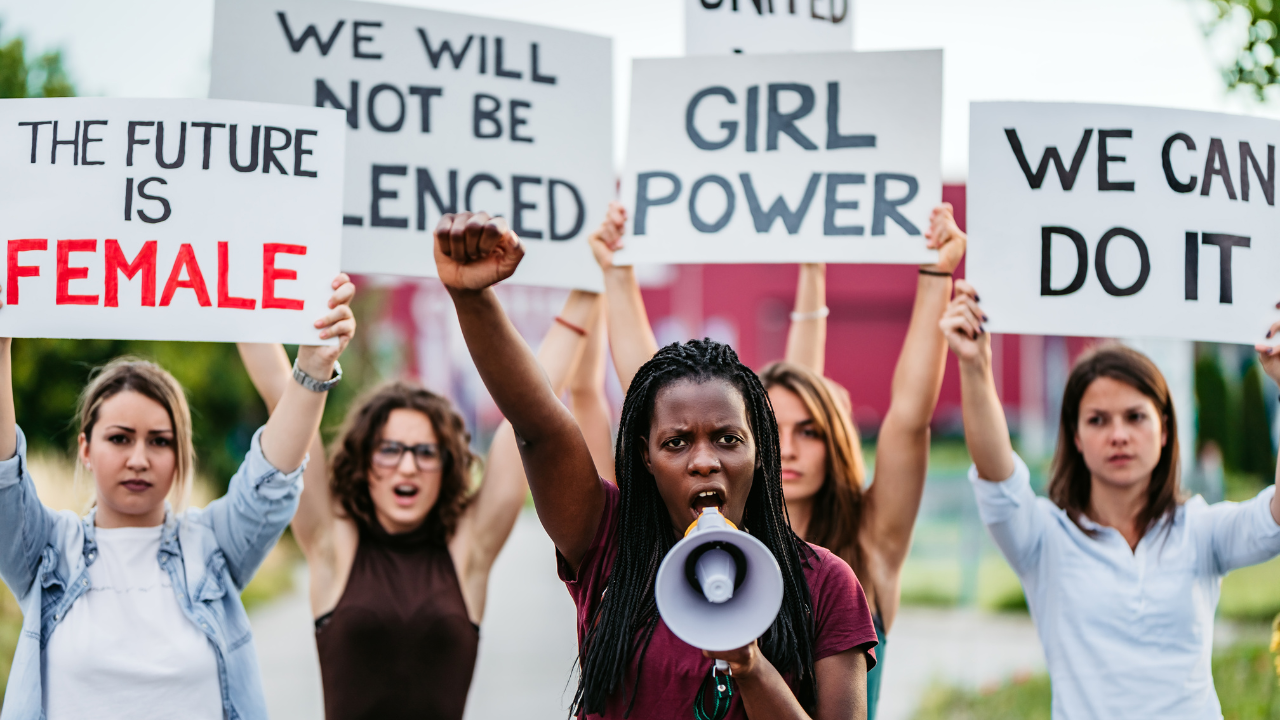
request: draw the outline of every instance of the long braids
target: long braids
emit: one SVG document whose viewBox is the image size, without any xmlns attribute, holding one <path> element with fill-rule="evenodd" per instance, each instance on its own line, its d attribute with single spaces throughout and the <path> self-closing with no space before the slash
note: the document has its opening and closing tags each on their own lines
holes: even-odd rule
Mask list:
<svg viewBox="0 0 1280 720">
<path fill-rule="evenodd" d="M 742 392 L 757 449 L 756 470 L 744 513 L 742 528 L 764 543 L 778 561 L 785 582 L 782 607 L 770 629 L 760 638 L 760 650 L 780 672 L 791 673 L 800 684 L 799 702 L 812 713 L 816 704 L 811 599 L 801 559 L 811 551 L 791 530 L 782 493 L 778 431 L 769 398 L 755 373 L 741 363 L 730 346 L 707 339 L 664 347 L 636 373 L 625 398 L 615 452 L 615 469 L 620 496 L 617 553 L 602 597 L 590 619 L 589 629 L 580 649 L 580 674 L 571 712 L 578 716 L 603 713 L 610 696 L 623 689 L 627 667 L 638 647 L 640 669 L 659 619 L 653 592 L 658 567 L 675 542 L 666 506 L 641 456 L 641 438 L 648 435 L 657 392 L 679 380 L 727 380 Z M 634 703 L 634 686 L 628 694 L 627 714 Z"/>
</svg>

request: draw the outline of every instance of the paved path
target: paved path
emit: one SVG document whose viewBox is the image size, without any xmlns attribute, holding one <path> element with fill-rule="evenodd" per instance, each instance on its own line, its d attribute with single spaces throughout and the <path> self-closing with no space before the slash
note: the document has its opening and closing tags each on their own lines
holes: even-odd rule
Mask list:
<svg viewBox="0 0 1280 720">
<path fill-rule="evenodd" d="M 530 510 L 523 512 L 507 545 L 495 564 L 489 591 L 489 603 L 482 632 L 478 665 L 469 698 L 466 720 L 519 718 L 523 720 L 565 720 L 572 689 L 570 674 L 576 655 L 573 604 L 556 576 L 553 547 Z M 880 720 L 908 720 L 929 683 L 936 680 L 975 687 L 1000 681 L 1019 671 L 1042 669 L 1043 659 L 1033 626 L 1027 616 L 997 616 L 962 610 L 905 609 L 901 611 L 892 632 L 882 694 Z M 252 618 L 272 720 L 322 720 L 321 689 L 302 572 L 293 593 L 255 612 Z"/>
</svg>

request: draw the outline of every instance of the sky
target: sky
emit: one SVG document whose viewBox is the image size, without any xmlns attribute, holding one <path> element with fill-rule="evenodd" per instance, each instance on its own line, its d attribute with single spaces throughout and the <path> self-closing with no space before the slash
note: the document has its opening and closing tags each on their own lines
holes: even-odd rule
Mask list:
<svg viewBox="0 0 1280 720">
<path fill-rule="evenodd" d="M 1265 107 L 1241 93 L 1227 94 L 1219 69 L 1223 57 L 1230 55 L 1229 30 L 1208 41 L 1201 29 L 1209 3 L 1203 0 L 854 0 L 854 48 L 862 51 L 937 48 L 944 49 L 943 176 L 947 181 L 963 181 L 968 171 L 968 103 L 978 100 L 1038 100 L 1121 103 L 1280 116 L 1280 102 Z M 0 0 L 0 36 L 24 35 L 32 51 L 63 49 L 68 69 L 81 94 L 121 97 L 205 97 L 208 89 L 214 0 Z M 538 23 L 609 36 L 615 40 L 615 154 L 620 167 L 625 151 L 631 58 L 679 56 L 683 50 L 683 0 L 405 0 L 402 4 Z"/>
</svg>

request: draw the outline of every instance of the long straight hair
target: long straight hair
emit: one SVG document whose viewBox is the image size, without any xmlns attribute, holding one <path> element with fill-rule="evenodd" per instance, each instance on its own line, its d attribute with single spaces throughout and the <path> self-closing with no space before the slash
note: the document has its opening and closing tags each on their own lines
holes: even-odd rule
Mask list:
<svg viewBox="0 0 1280 720">
<path fill-rule="evenodd" d="M 782 361 L 769 364 L 760 375 L 766 391 L 776 387 L 784 388 L 798 396 L 806 408 L 825 446 L 826 452 L 824 480 L 813 499 L 813 508 L 806 535 L 809 542 L 828 549 L 846 561 L 860 577 L 864 570 L 858 534 L 862 519 L 865 466 L 858 434 L 849 411 L 838 401 L 829 381 L 805 367 Z"/>
<path fill-rule="evenodd" d="M 1067 513 L 1073 522 L 1091 537 L 1097 534 L 1083 527 L 1079 519 L 1090 505 L 1092 474 L 1075 442 L 1082 398 L 1090 385 L 1099 378 L 1107 378 L 1129 385 L 1150 399 L 1159 415 L 1167 438 L 1152 474 L 1145 504 L 1137 518 L 1137 526 L 1143 535 L 1164 518 L 1171 519 L 1181 501 L 1178 434 L 1175 410 L 1166 380 L 1155 364 L 1145 355 L 1131 348 L 1117 344 L 1109 344 L 1085 353 L 1073 367 L 1064 391 L 1058 439 L 1048 491 L 1050 499 Z"/>
<path fill-rule="evenodd" d="M 616 555 L 601 599 L 592 612 L 579 654 L 580 675 L 572 706 L 573 715 L 602 714 L 614 693 L 625 692 L 625 674 L 631 659 L 639 652 L 639 672 L 643 672 L 644 658 L 658 621 L 653 584 L 658 567 L 675 542 L 670 515 L 640 452 L 649 433 L 656 397 L 661 389 L 681 381 L 704 382 L 722 379 L 742 393 L 757 451 L 756 468 L 741 527 L 766 545 L 777 560 L 784 577 L 783 603 L 776 620 L 759 641 L 760 650 L 780 672 L 793 674 L 799 684 L 798 700 L 812 713 L 816 702 L 813 650 L 814 644 L 810 591 L 802 569 L 812 550 L 791 531 L 782 494 L 777 426 L 768 397 L 756 374 L 740 362 L 731 347 L 708 339 L 672 344 L 662 349 L 638 370 L 625 397 L 615 453 L 615 468 L 620 497 Z M 634 702 L 634 686 L 628 695 L 626 714 Z"/>
<path fill-rule="evenodd" d="M 134 357 L 126 357 L 115 359 L 95 370 L 78 400 L 78 417 L 80 430 L 87 442 L 92 440 L 93 430 L 98 421 L 101 407 L 107 400 L 122 392 L 131 391 L 148 398 L 163 407 L 169 418 L 174 435 L 173 446 L 175 453 L 174 479 L 168 495 L 174 513 L 181 513 L 188 504 L 193 481 L 196 458 L 192 437 L 192 422 L 188 403 L 182 386 L 172 375 L 157 364 Z"/>
</svg>

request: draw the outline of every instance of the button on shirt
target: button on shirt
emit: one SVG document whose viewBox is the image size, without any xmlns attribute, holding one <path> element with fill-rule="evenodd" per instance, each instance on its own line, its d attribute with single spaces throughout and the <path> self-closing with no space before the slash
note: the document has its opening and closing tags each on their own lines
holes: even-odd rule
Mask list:
<svg viewBox="0 0 1280 720">
<path fill-rule="evenodd" d="M 1172 521 L 1162 520 L 1132 550 L 1120 532 L 1080 517 L 1081 525 L 1097 533 L 1091 538 L 1062 509 L 1033 493 L 1027 466 L 1015 455 L 1015 473 L 1003 482 L 980 480 L 974 467 L 969 472 L 982 519 L 1020 579 L 1045 652 L 1053 692 L 1052 713 L 1055 719 L 1146 718 L 1210 720 L 1223 718 L 1211 675 L 1213 621 L 1223 575 L 1234 569 L 1266 561 L 1280 553 L 1280 529 L 1269 511 L 1274 485 L 1247 502 L 1207 504 L 1199 495 L 1178 507 Z"/>
</svg>

